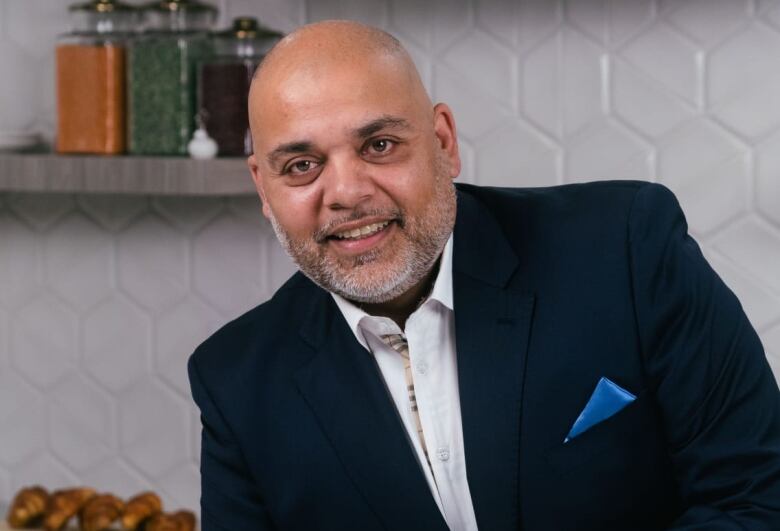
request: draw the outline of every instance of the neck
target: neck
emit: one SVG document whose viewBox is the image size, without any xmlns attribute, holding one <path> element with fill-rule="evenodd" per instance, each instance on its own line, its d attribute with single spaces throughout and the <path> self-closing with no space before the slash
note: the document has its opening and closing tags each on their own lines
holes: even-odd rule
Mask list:
<svg viewBox="0 0 780 531">
<path fill-rule="evenodd" d="M 354 303 L 370 315 L 389 317 L 403 330 L 405 329 L 405 324 L 408 318 L 424 301 L 431 293 L 439 268 L 441 258 L 439 258 L 429 272 L 415 285 L 410 289 L 399 296 L 391 300 L 379 303 Z"/>
</svg>

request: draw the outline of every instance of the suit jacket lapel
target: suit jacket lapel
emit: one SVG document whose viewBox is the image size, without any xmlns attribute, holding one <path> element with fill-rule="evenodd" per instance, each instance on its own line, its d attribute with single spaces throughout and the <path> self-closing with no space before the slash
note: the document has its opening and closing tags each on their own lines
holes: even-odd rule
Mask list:
<svg viewBox="0 0 780 531">
<path fill-rule="evenodd" d="M 295 373 L 297 385 L 344 466 L 348 475 L 387 529 L 408 529 L 447 530 L 446 525 L 433 498 L 418 461 L 411 447 L 405 430 L 372 355 L 364 350 L 355 338 L 331 297 L 322 290 L 317 290 L 308 316 L 302 325 L 301 334 L 316 351 L 315 356 Z M 345 523 L 349 522 L 349 515 L 345 513 Z"/>
<path fill-rule="evenodd" d="M 460 398 L 468 481 L 479 529 L 503 530 L 520 528 L 518 480 L 521 404 L 523 391 L 526 355 L 534 298 L 532 294 L 513 291 L 507 286 L 517 267 L 518 260 L 494 218 L 483 206 L 470 196 L 460 193 L 458 197 L 458 214 L 455 231 L 453 267 L 453 282 Z"/>
</svg>

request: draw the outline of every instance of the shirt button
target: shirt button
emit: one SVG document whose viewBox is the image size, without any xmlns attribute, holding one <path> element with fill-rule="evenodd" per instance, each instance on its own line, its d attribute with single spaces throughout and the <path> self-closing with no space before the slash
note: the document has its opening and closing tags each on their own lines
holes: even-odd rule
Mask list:
<svg viewBox="0 0 780 531">
<path fill-rule="evenodd" d="M 450 456 L 449 448 L 447 447 L 441 447 L 437 449 L 437 457 L 440 461 L 445 462 L 443 461 L 448 461 Z"/>
<path fill-rule="evenodd" d="M 419 374 L 424 375 L 428 370 L 428 364 L 425 362 L 420 362 L 416 364 L 416 369 Z"/>
</svg>

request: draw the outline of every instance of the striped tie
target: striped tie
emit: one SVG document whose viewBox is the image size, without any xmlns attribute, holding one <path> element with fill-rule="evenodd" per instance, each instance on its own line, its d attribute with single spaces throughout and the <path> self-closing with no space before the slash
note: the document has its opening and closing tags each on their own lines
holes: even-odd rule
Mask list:
<svg viewBox="0 0 780 531">
<path fill-rule="evenodd" d="M 410 360 L 408 343 L 405 337 L 401 334 L 390 334 L 381 336 L 382 340 L 390 347 L 401 355 L 404 365 L 404 369 L 408 392 L 412 415 L 426 459 L 428 459 L 428 455 L 417 405 Z"/>
</svg>

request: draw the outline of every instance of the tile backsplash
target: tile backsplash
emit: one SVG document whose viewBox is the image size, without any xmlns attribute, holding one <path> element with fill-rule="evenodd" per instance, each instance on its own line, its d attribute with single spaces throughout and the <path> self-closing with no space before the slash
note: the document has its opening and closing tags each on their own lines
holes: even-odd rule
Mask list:
<svg viewBox="0 0 780 531">
<path fill-rule="evenodd" d="M 326 18 L 352 18 L 379 25 L 396 34 L 409 48 L 434 99 L 447 102 L 455 109 L 465 165 L 461 181 L 494 185 L 533 186 L 599 179 L 647 179 L 664 183 L 676 192 L 687 214 L 691 229 L 715 268 L 738 295 L 764 343 L 776 374 L 780 375 L 780 66 L 780 1 L 759 0 L 575 0 L 569 1 L 451 0 L 221 0 L 222 22 L 238 15 L 255 15 L 268 25 L 288 32 L 301 23 Z M 124 196 L 0 193 L 0 503 L 25 483 L 40 482 L 52 487 L 85 483 L 126 496 L 144 488 L 158 489 L 169 507 L 198 507 L 199 420 L 189 397 L 185 363 L 193 348 L 219 325 L 269 297 L 293 269 L 261 215 L 256 198 L 173 198 Z M 41 132 L 50 140 L 54 132 L 53 39 L 68 26 L 66 7 L 72 0 L 0 0 L 0 63 L 12 66 L 0 86 L 0 122 Z"/>
</svg>

